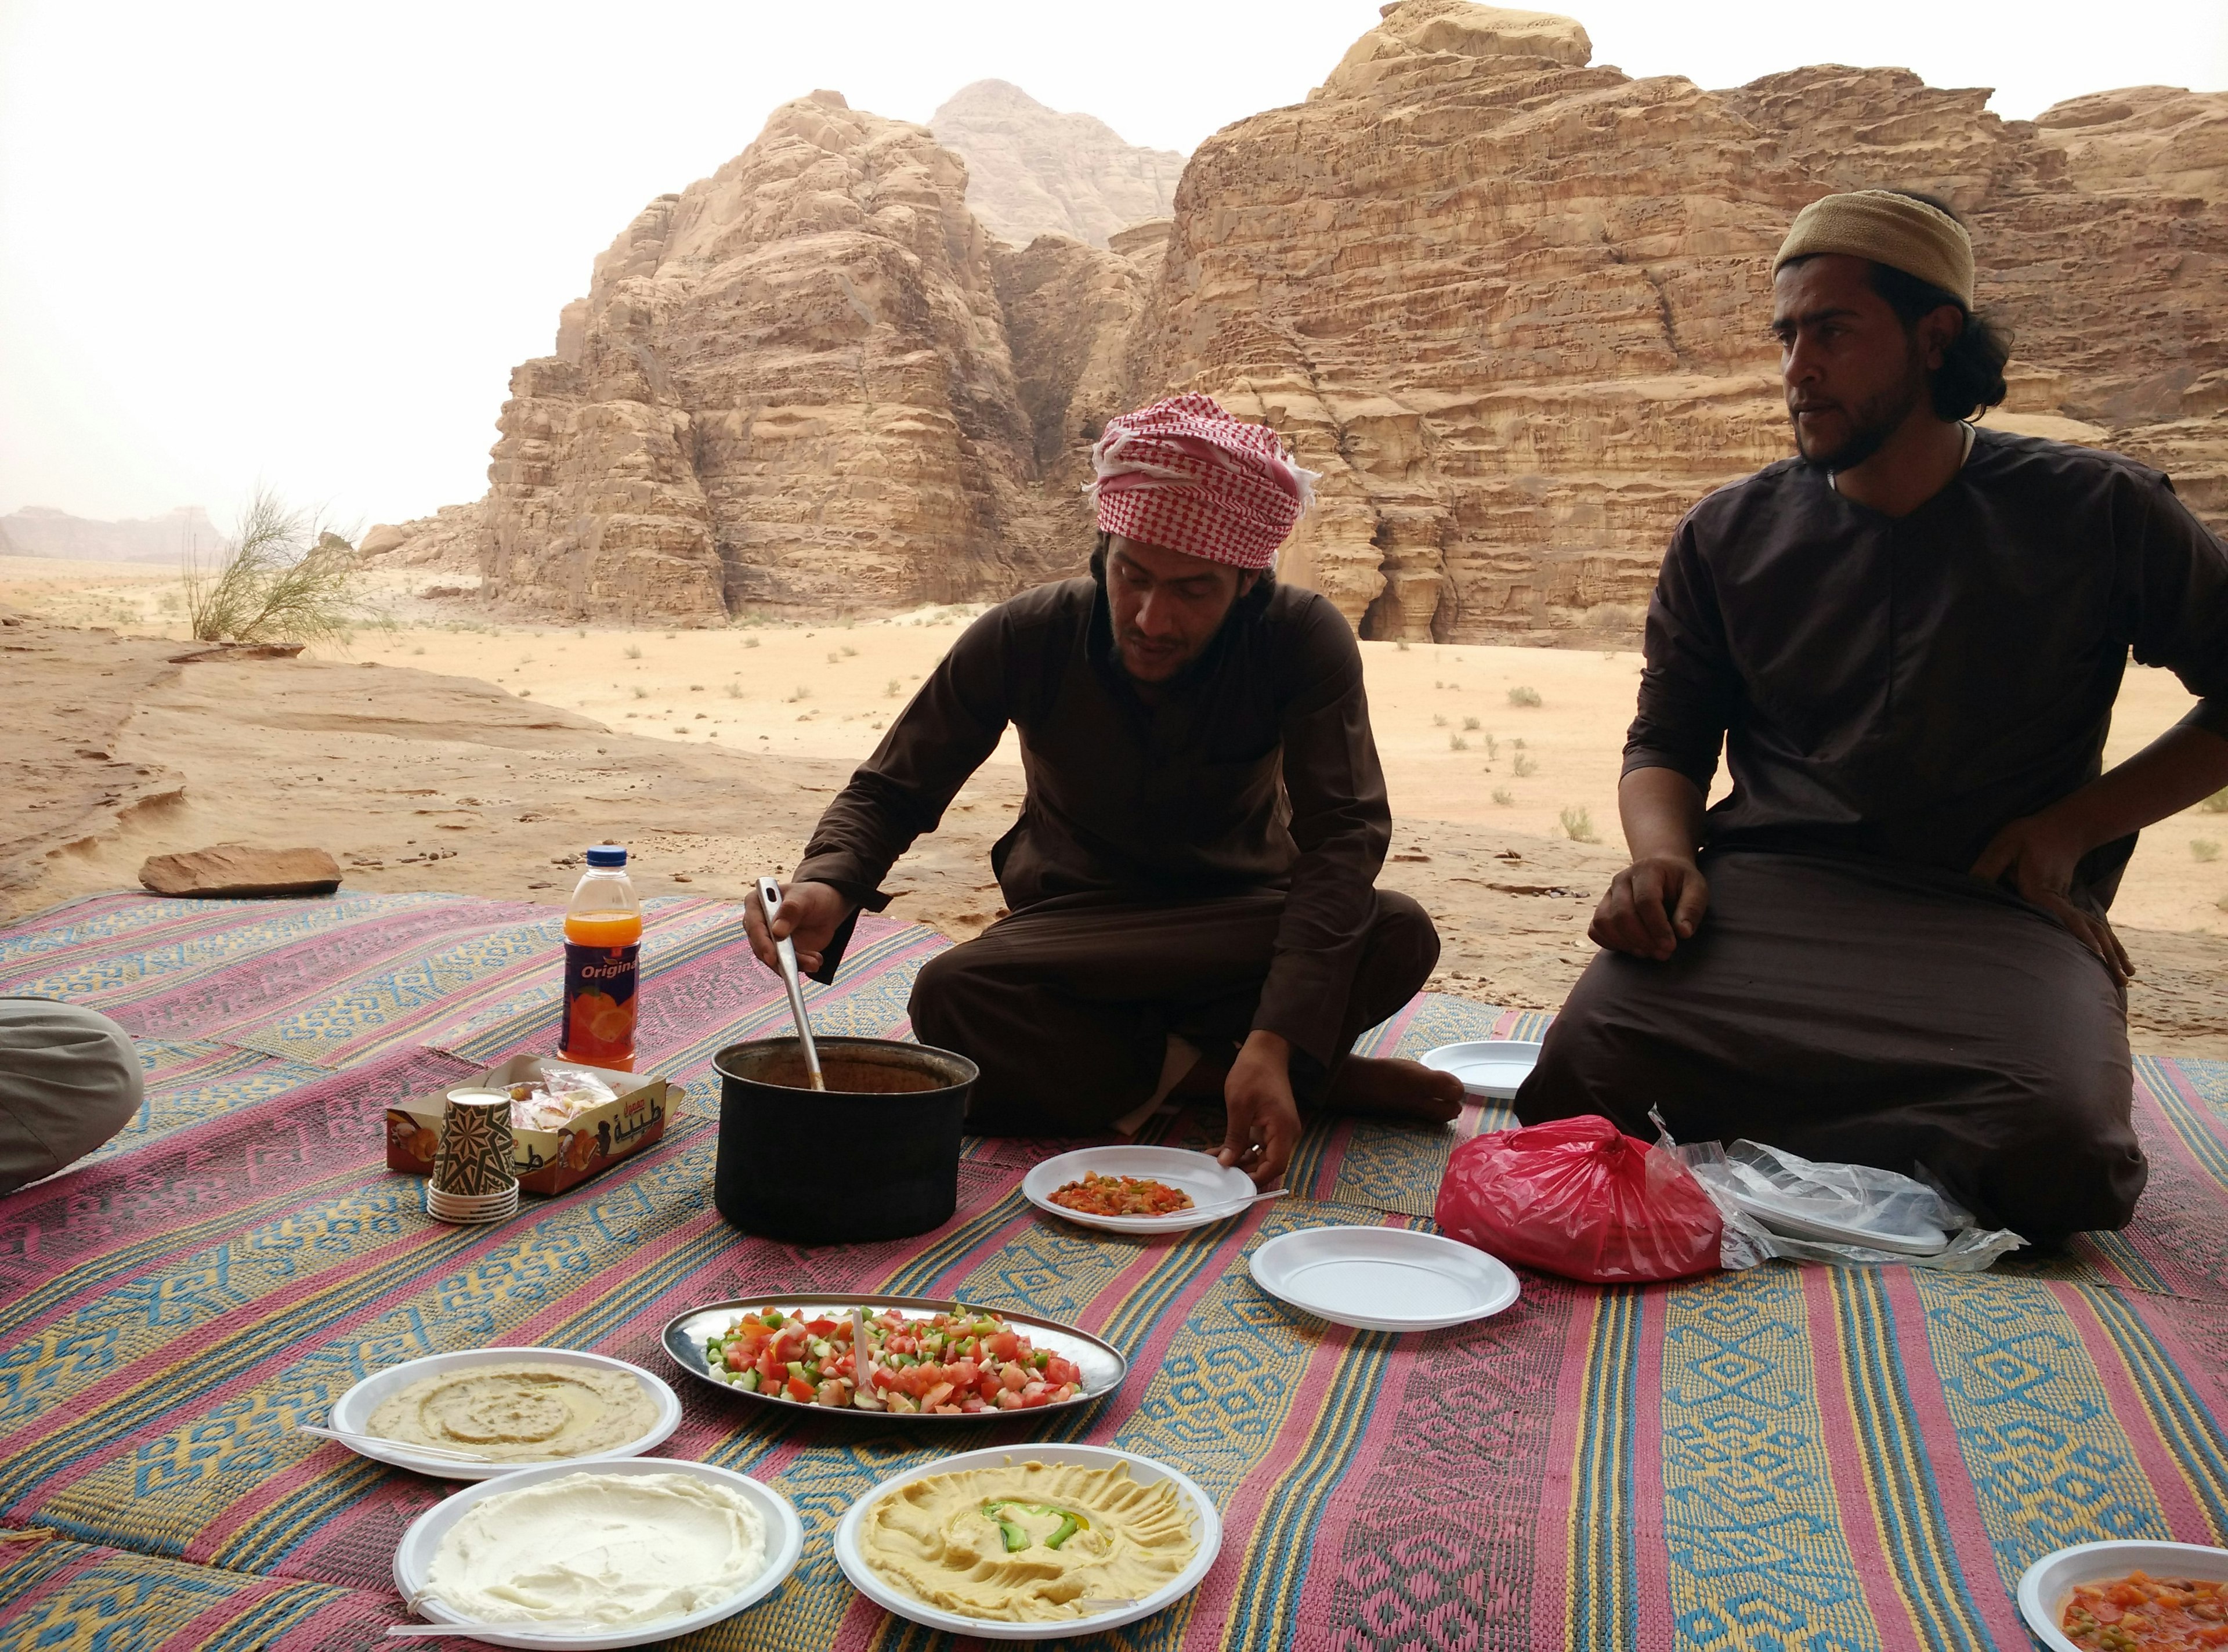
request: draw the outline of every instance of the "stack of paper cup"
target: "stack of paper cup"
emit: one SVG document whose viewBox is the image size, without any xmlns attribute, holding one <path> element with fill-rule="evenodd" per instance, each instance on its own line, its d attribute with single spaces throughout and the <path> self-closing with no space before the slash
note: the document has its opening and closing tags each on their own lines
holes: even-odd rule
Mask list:
<svg viewBox="0 0 2228 1652">
<path fill-rule="evenodd" d="M 509 1220 L 519 1208 L 519 1188 L 515 1171 L 509 1095 L 504 1091 L 458 1089 L 447 1094 L 433 1170 L 426 1190 L 426 1210 L 438 1220 L 462 1225 Z"/>
</svg>

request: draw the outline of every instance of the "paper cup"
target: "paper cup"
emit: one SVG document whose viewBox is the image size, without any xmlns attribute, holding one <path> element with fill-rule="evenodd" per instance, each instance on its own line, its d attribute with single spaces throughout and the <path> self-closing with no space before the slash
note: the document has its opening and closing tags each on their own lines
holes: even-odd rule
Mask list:
<svg viewBox="0 0 2228 1652">
<path fill-rule="evenodd" d="M 509 1118 L 509 1098 L 501 1092 L 454 1092 L 446 1098 L 430 1187 L 445 1194 L 479 1196 L 515 1194 L 515 1147 Z"/>
<path fill-rule="evenodd" d="M 484 1195 L 460 1195 L 445 1194 L 429 1183 L 426 1188 L 425 1207 L 428 1214 L 438 1220 L 455 1224 L 477 1224 L 507 1220 L 516 1213 L 520 1205 L 515 1183 L 507 1194 Z"/>
</svg>

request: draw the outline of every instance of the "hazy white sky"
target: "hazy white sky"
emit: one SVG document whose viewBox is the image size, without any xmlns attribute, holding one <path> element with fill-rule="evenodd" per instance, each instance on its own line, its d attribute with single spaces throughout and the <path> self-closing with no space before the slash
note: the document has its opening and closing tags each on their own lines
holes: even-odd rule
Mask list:
<svg viewBox="0 0 2228 1652">
<path fill-rule="evenodd" d="M 106 3 L 103 0 L 0 0 L 0 513 L 32 503 L 109 518 L 202 503 L 222 519 L 259 478 L 364 522 L 400 519 L 478 496 L 509 368 L 551 348 L 559 307 L 586 290 L 591 259 L 650 197 L 705 176 L 755 137 L 771 106 L 819 86 L 842 90 L 855 107 L 919 121 L 964 82 L 1009 79 L 1049 106 L 1098 114 L 1131 142 L 1188 150 L 1219 125 L 1304 96 L 1377 16 L 1371 0 L 851 0 L 845 3 L 437 0 Z M 2018 118 L 2084 91 L 2150 82 L 2228 89 L 2228 0 L 2123 0 L 2108 8 L 2047 0 L 1884 0 L 1840 8 L 1749 0 L 1602 0 L 1576 6 L 1601 62 L 1724 86 L 1802 63 L 1902 64 L 1938 85 L 1996 86 L 1995 109 Z"/>
</svg>

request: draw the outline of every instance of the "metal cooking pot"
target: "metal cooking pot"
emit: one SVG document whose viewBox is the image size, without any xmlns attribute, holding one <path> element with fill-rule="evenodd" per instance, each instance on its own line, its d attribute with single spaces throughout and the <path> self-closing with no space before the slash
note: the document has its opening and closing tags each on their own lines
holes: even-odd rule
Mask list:
<svg viewBox="0 0 2228 1652">
<path fill-rule="evenodd" d="M 723 1218 L 747 1233 L 801 1243 L 837 1243 L 906 1237 L 931 1231 L 950 1219 L 955 1210 L 962 1124 L 978 1068 L 958 1054 L 912 1043 L 852 1037 L 822 1037 L 815 1040 L 828 1090 L 810 1091 L 799 1041 L 786 1037 L 728 1046 L 713 1060 L 723 1086 L 714 1181 L 714 1204 Z"/>
</svg>

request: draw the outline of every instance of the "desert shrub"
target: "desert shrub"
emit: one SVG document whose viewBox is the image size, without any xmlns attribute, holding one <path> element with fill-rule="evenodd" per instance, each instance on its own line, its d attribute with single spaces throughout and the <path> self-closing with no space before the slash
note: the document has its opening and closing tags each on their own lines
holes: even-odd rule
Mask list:
<svg viewBox="0 0 2228 1652">
<path fill-rule="evenodd" d="M 1513 806 L 1516 800 L 1513 791 L 1506 788 L 1495 788 L 1491 794 L 1493 802 L 1498 805 L 1506 806 Z"/>
<path fill-rule="evenodd" d="M 1404 638 L 1395 640 L 1396 651 L 1404 652 L 1411 651 L 1411 646 L 1407 640 Z"/>
<path fill-rule="evenodd" d="M 1523 708 L 1540 708 L 1543 703 L 1543 699 L 1537 689 L 1527 686 L 1517 686 L 1508 689 L 1508 701 L 1512 707 Z"/>
<path fill-rule="evenodd" d="M 2228 813 L 2228 788 L 2201 800 L 2199 807 L 2201 811 L 2208 813 Z"/>
<path fill-rule="evenodd" d="M 2221 846 L 2217 841 L 2201 839 L 2192 841 L 2189 845 L 2190 853 L 2194 860 L 2200 862 L 2212 862 L 2218 858 L 2221 851 Z"/>
<path fill-rule="evenodd" d="M 847 644 L 841 647 L 840 653 L 845 657 L 855 657 L 859 652 L 856 649 Z"/>
<path fill-rule="evenodd" d="M 901 681 L 896 677 L 892 677 L 887 681 L 885 690 L 886 697 L 897 697 L 901 691 Z"/>
<path fill-rule="evenodd" d="M 1565 834 L 1573 842 L 1590 843 L 1597 842 L 1599 839 L 1591 822 L 1589 810 L 1583 806 L 1562 808 L 1559 814 L 1559 821 Z"/>
<path fill-rule="evenodd" d="M 1512 773 L 1517 778 L 1527 778 L 1537 772 L 1537 764 L 1530 756 L 1520 753 L 1514 758 L 1512 764 Z"/>
<path fill-rule="evenodd" d="M 633 697 L 637 700 L 643 700 L 648 698 L 647 688 L 640 685 L 634 685 L 631 690 Z"/>
<path fill-rule="evenodd" d="M 631 660 L 639 660 L 643 657 L 643 652 L 639 645 L 629 644 L 623 651 L 625 657 Z"/>
<path fill-rule="evenodd" d="M 1434 727 L 1444 727 L 1448 726 L 1448 720 L 1444 715 L 1435 714 L 1432 718 L 1432 723 Z"/>
<path fill-rule="evenodd" d="M 788 701 L 792 703 L 810 698 L 810 690 L 808 686 L 800 684 L 795 689 L 791 695 L 788 696 Z"/>
<path fill-rule="evenodd" d="M 731 699 L 740 699 L 744 697 L 744 691 L 739 681 L 730 681 L 723 686 L 723 692 Z"/>
<path fill-rule="evenodd" d="M 829 664 L 833 665 L 840 663 L 842 656 L 838 651 L 829 651 L 826 656 L 826 660 Z"/>
<path fill-rule="evenodd" d="M 1458 733 L 1450 733 L 1449 737 L 1449 746 L 1451 751 L 1462 752 L 1469 750 L 1469 742 Z"/>
<path fill-rule="evenodd" d="M 704 685 L 699 684 L 692 684 L 688 686 L 688 692 L 704 692 Z"/>
<path fill-rule="evenodd" d="M 760 640 L 755 637 L 746 637 L 744 640 L 744 646 L 747 649 L 755 649 L 760 647 Z"/>
<path fill-rule="evenodd" d="M 221 548 L 213 567 L 189 560 L 182 569 L 182 599 L 191 635 L 200 641 L 343 643 L 362 611 L 355 594 L 357 571 L 354 551 L 348 540 L 330 529 L 318 512 L 291 505 L 272 488 L 259 488 L 242 509 L 233 536 Z"/>
<path fill-rule="evenodd" d="M 1475 732 L 1480 730 L 1482 727 L 1481 720 L 1474 716 L 1463 718 L 1462 727 L 1467 732 Z"/>
</svg>

